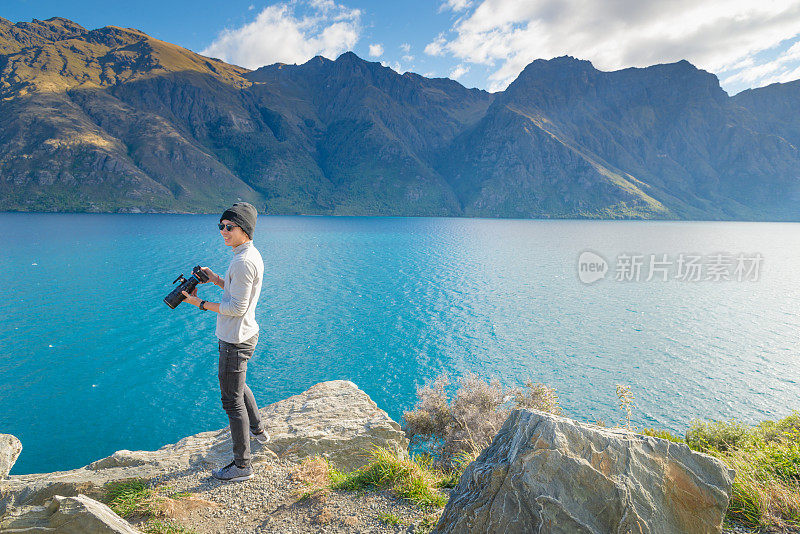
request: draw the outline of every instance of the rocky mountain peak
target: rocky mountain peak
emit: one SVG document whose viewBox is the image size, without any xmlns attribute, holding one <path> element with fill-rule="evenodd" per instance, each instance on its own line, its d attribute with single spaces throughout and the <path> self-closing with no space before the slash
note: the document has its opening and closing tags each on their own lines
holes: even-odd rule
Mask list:
<svg viewBox="0 0 800 534">
<path fill-rule="evenodd" d="M 327 65 L 332 63 L 332 61 L 325 57 L 320 55 L 317 55 L 312 58 L 306 62 L 301 65 L 308 66 L 320 66 Z"/>
<path fill-rule="evenodd" d="M 363 60 L 352 51 L 347 51 L 337 56 L 336 62 L 363 62 Z"/>
<path fill-rule="evenodd" d="M 591 62 L 567 56 L 563 56 L 549 60 L 537 60 L 529 64 L 498 99 L 498 105 L 513 102 L 539 106 L 568 105 L 571 101 L 584 105 L 593 102 L 612 102 L 615 107 L 626 101 L 644 101 L 652 105 L 655 101 L 724 105 L 729 97 L 722 89 L 716 76 L 695 66 L 686 60 L 640 68 L 629 68 L 613 71 L 602 71 L 595 68 Z"/>
<path fill-rule="evenodd" d="M 87 33 L 86 29 L 80 25 L 68 19 L 60 17 L 53 17 L 43 21 L 34 18 L 30 23 L 26 22 L 20 22 L 13 25 L 29 33 L 50 41 L 57 41 L 81 36 Z"/>
<path fill-rule="evenodd" d="M 587 72 L 598 72 L 590 61 L 586 60 L 582 60 L 569 56 L 565 55 L 548 60 L 542 59 L 535 60 L 526 66 L 515 81 L 545 77 L 571 77 L 577 74 Z"/>
<path fill-rule="evenodd" d="M 88 31 L 78 24 L 67 19 L 54 17 L 43 21 L 34 18 L 31 22 L 20 22 L 13 24 L 5 19 L 0 19 L 0 54 L 7 54 L 16 52 L 24 48 L 42 46 L 85 35 Z"/>
</svg>

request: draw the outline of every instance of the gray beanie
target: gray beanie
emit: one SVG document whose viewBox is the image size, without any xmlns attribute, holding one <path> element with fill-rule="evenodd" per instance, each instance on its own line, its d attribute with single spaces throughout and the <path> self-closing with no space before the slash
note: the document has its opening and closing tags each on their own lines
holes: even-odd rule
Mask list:
<svg viewBox="0 0 800 534">
<path fill-rule="evenodd" d="M 224 212 L 220 218 L 220 222 L 226 219 L 240 226 L 250 239 L 253 239 L 254 232 L 257 220 L 257 211 L 255 207 L 246 202 L 238 202 Z"/>
</svg>

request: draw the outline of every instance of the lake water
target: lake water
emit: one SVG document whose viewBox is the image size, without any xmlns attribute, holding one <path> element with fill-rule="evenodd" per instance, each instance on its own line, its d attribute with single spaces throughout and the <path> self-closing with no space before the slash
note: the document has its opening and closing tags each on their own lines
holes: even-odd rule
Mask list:
<svg viewBox="0 0 800 534">
<path fill-rule="evenodd" d="M 749 422 L 784 416 L 800 408 L 800 365 L 797 340 L 800 329 L 800 224 L 772 223 L 553 221 L 424 218 L 261 217 L 254 242 L 265 260 L 265 278 L 257 313 L 261 334 L 258 349 L 249 366 L 248 381 L 260 405 L 274 402 L 328 379 L 351 379 L 396 420 L 415 403 L 415 388 L 445 371 L 455 378 L 470 370 L 512 386 L 530 379 L 555 386 L 568 416 L 617 424 L 623 416 L 614 391 L 617 383 L 629 385 L 637 401 L 633 423 L 684 432 L 693 418 L 740 419 Z M 215 315 L 185 304 L 172 311 L 162 301 L 175 278 L 199 263 L 224 273 L 231 255 L 216 230 L 217 216 L 4 213 L 0 217 L 0 432 L 19 436 L 24 449 L 11 474 L 73 469 L 122 449 L 154 449 L 193 433 L 227 426 L 216 379 Z M 588 249 L 608 261 L 606 278 L 586 285 L 578 277 L 578 257 Z M 720 253 L 752 259 L 748 278 L 728 264 L 726 281 L 712 265 Z M 703 267 L 700 281 L 681 278 L 677 263 L 693 256 Z M 638 282 L 625 255 L 644 261 Z M 219 289 L 202 285 L 200 295 L 218 302 Z M 647 282 L 652 253 L 662 269 Z"/>
</svg>

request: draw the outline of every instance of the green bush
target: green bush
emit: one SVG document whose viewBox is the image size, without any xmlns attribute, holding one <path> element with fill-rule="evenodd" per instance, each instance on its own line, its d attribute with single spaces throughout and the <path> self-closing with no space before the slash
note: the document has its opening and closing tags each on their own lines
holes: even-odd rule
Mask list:
<svg viewBox="0 0 800 534">
<path fill-rule="evenodd" d="M 722 452 L 737 448 L 743 445 L 750 435 L 750 429 L 745 425 L 736 421 L 713 421 L 709 422 L 699 421 L 693 421 L 690 428 L 686 434 L 685 440 L 689 447 L 700 452 L 707 452 L 714 450 Z"/>
<path fill-rule="evenodd" d="M 767 442 L 762 445 L 755 456 L 757 462 L 756 467 L 762 471 L 770 473 L 779 479 L 787 483 L 796 483 L 800 482 L 800 443 L 796 442 Z"/>
<path fill-rule="evenodd" d="M 777 441 L 783 439 L 796 439 L 797 434 L 800 434 L 800 412 L 795 411 L 793 414 L 779 421 L 765 421 L 757 425 L 754 430 L 755 434 L 764 440 L 770 442 Z"/>
</svg>

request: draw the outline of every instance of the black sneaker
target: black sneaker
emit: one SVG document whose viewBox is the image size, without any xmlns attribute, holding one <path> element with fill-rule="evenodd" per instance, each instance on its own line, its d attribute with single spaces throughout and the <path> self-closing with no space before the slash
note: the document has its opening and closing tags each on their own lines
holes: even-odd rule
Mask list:
<svg viewBox="0 0 800 534">
<path fill-rule="evenodd" d="M 219 469 L 212 470 L 212 476 L 217 479 L 224 481 L 231 482 L 248 480 L 253 477 L 253 470 L 251 466 L 241 467 L 237 466 L 234 461 L 226 466 Z"/>
</svg>

